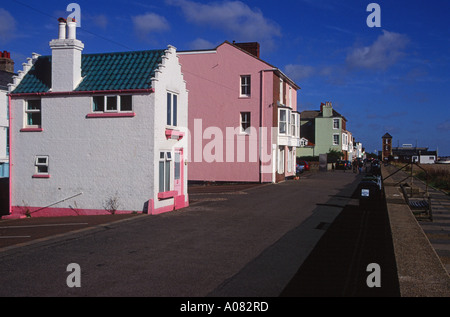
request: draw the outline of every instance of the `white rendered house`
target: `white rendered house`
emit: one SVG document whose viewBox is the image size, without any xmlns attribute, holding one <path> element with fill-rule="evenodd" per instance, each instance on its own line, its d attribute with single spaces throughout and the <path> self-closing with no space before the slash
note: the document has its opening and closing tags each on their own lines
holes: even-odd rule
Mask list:
<svg viewBox="0 0 450 317">
<path fill-rule="evenodd" d="M 188 95 L 175 48 L 171 46 L 163 50 L 93 54 L 81 54 L 85 44 L 76 39 L 76 23 L 60 19 L 59 38 L 50 42 L 52 56 L 34 56 L 33 63 L 24 76 L 10 87 L 11 111 L 10 121 L 11 137 L 10 143 L 11 179 L 10 217 L 73 215 L 142 212 L 153 214 L 170 211 L 188 206 L 186 157 L 188 148 L 186 144 Z"/>
</svg>

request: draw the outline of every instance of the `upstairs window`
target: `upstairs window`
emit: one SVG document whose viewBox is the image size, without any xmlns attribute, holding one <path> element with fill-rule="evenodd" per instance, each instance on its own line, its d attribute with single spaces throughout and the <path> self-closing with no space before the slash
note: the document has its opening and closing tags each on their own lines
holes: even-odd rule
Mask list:
<svg viewBox="0 0 450 317">
<path fill-rule="evenodd" d="M 292 136 L 296 136 L 296 115 L 295 113 L 291 113 L 290 128 L 290 135 Z"/>
<path fill-rule="evenodd" d="M 130 95 L 121 95 L 120 98 L 120 110 L 123 111 L 132 111 L 132 96 Z"/>
<path fill-rule="evenodd" d="M 340 124 L 339 123 L 339 119 L 333 119 L 333 129 L 339 129 Z"/>
<path fill-rule="evenodd" d="M 105 101 L 105 97 L 103 96 L 94 96 L 93 99 L 93 111 L 96 112 L 104 112 L 105 108 L 104 109 Z"/>
<path fill-rule="evenodd" d="M 286 113 L 286 109 L 281 109 L 279 113 L 279 133 L 282 134 L 286 134 L 286 120 L 287 122 Z"/>
<path fill-rule="evenodd" d="M 168 126 L 177 126 L 177 99 L 178 99 L 177 95 L 173 93 L 167 92 L 167 122 L 166 122 Z"/>
<path fill-rule="evenodd" d="M 28 100 L 26 103 L 26 111 L 25 109 L 26 115 L 26 126 L 29 127 L 40 127 L 41 125 L 41 102 L 40 98 L 35 100 Z"/>
<path fill-rule="evenodd" d="M 132 95 L 121 95 L 119 96 L 93 96 L 92 103 L 93 108 L 93 112 L 128 112 L 132 111 Z"/>
<path fill-rule="evenodd" d="M 279 109 L 279 120 L 278 124 L 279 130 L 279 134 L 288 135 L 290 134 L 292 129 L 291 124 L 292 123 L 291 112 L 289 109 Z"/>
<path fill-rule="evenodd" d="M 243 97 L 250 97 L 251 93 L 251 76 L 249 75 L 243 75 L 245 76 L 241 76 L 241 87 L 240 96 Z"/>
<path fill-rule="evenodd" d="M 339 134 L 334 134 L 333 137 L 333 145 L 339 145 Z"/>
</svg>

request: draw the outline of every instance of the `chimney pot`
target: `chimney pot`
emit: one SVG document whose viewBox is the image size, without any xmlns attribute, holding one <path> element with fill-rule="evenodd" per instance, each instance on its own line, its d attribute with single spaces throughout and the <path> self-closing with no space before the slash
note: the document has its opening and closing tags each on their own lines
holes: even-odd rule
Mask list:
<svg viewBox="0 0 450 317">
<path fill-rule="evenodd" d="M 68 29 L 68 39 L 76 39 L 76 27 L 77 23 L 73 20 L 67 23 Z"/>
<path fill-rule="evenodd" d="M 65 39 L 66 37 L 66 20 L 64 18 L 60 18 L 58 19 L 59 23 L 59 32 L 58 39 Z"/>
</svg>

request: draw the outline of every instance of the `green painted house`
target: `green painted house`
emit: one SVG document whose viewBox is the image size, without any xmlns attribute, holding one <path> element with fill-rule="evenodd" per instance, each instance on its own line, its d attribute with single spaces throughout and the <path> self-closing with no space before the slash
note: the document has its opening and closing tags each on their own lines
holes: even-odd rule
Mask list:
<svg viewBox="0 0 450 317">
<path fill-rule="evenodd" d="M 342 151 L 344 154 L 344 159 L 348 159 L 348 151 L 352 151 L 353 146 L 351 134 L 346 129 L 347 119 L 339 113 L 333 109 L 331 102 L 321 103 L 320 110 L 308 110 L 301 112 L 300 119 L 300 136 L 308 141 L 303 142 L 303 146 L 297 149 L 297 157 L 310 156 L 318 156 L 327 153 L 331 150 Z"/>
</svg>

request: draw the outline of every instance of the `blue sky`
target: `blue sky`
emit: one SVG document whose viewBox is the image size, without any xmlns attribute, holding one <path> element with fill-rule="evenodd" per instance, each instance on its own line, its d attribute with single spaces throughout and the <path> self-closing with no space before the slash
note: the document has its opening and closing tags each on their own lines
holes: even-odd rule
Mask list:
<svg viewBox="0 0 450 317">
<path fill-rule="evenodd" d="M 301 87 L 298 96 L 298 110 L 317 110 L 322 102 L 331 101 L 335 109 L 348 119 L 347 128 L 369 153 L 381 149 L 381 136 L 388 132 L 392 135 L 394 145 L 410 144 L 438 149 L 440 155 L 450 155 L 450 87 L 449 83 L 450 63 L 450 0 L 399 0 L 391 1 L 338 0 L 218 1 L 179 0 L 144 1 L 134 0 L 90 1 L 78 0 L 81 11 L 81 27 L 77 29 L 77 38 L 85 43 L 84 53 L 108 52 L 165 48 L 169 43 L 181 50 L 212 48 L 226 40 L 239 42 L 258 41 L 261 45 L 261 58 L 282 70 Z M 68 17 L 67 5 L 73 1 L 44 1 L 10 0 L 0 3 L 0 50 L 10 51 L 16 63 L 16 72 L 33 52 L 45 55 L 51 54 L 48 42 L 58 36 L 57 17 Z M 371 1 L 380 5 L 381 27 L 368 27 L 366 21 L 369 14 L 365 9 Z"/>
</svg>

